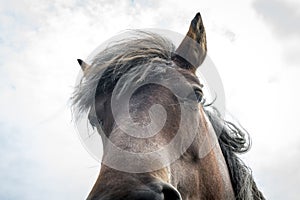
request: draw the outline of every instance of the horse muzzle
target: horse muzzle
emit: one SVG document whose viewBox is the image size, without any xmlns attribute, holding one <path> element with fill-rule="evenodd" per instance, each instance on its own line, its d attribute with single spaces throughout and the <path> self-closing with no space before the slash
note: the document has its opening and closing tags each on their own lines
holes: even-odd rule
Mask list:
<svg viewBox="0 0 300 200">
<path fill-rule="evenodd" d="M 161 182 L 159 183 L 153 183 L 147 186 L 147 190 L 142 188 L 132 192 L 128 197 L 128 200 L 130 199 L 131 200 L 181 200 L 181 196 L 179 192 L 171 185 L 166 183 Z"/>
<path fill-rule="evenodd" d="M 125 193 L 119 195 L 115 193 L 110 195 L 105 194 L 101 195 L 101 193 L 98 197 L 94 198 L 88 198 L 88 200 L 182 200 L 180 193 L 172 185 L 162 182 L 154 182 L 146 185 L 142 185 L 129 192 L 126 193 L 128 194 L 123 194 Z"/>
</svg>

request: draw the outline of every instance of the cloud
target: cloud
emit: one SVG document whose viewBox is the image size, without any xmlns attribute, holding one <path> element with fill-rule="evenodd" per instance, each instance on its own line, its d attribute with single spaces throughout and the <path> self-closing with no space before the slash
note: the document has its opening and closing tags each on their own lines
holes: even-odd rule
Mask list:
<svg viewBox="0 0 300 200">
<path fill-rule="evenodd" d="M 300 52 L 299 47 L 294 44 L 299 44 L 300 40 L 300 28 L 299 24 L 300 18 L 300 6 L 299 2 L 295 1 L 295 2 L 291 1 L 275 0 L 255 0 L 252 6 L 259 15 L 262 16 L 263 21 L 268 25 L 272 31 L 271 33 L 279 39 L 280 39 L 279 43 L 282 48 L 283 59 L 284 58 L 286 62 L 286 66 L 294 66 L 299 67 L 300 63 L 299 56 L 297 56 Z"/>
<path fill-rule="evenodd" d="M 199 11 L 202 13 L 208 34 L 209 53 L 217 66 L 225 86 L 228 108 L 251 133 L 253 140 L 253 148 L 247 155 L 254 174 L 259 181 L 259 186 L 265 188 L 266 195 L 276 199 L 277 195 L 289 193 L 294 198 L 297 194 L 296 185 L 289 188 L 285 182 L 296 183 L 300 177 L 279 169 L 286 167 L 278 161 L 278 155 L 284 156 L 283 152 L 290 150 L 295 151 L 297 144 L 291 142 L 299 140 L 297 122 L 300 111 L 294 108 L 300 100 L 297 91 L 299 72 L 295 69 L 291 72 L 284 71 L 280 48 L 286 50 L 287 46 L 279 47 L 277 38 L 271 37 L 265 24 L 252 15 L 252 4 L 223 1 L 155 1 L 139 0 L 117 1 L 40 0 L 24 1 L 12 0 L 8 1 L 0 0 L 0 96 L 0 158 L 0 199 L 84 199 L 91 188 L 99 172 L 99 164 L 91 158 L 82 146 L 75 133 L 68 105 L 79 67 L 75 59 L 80 58 L 85 59 L 91 51 L 104 41 L 124 29 L 137 28 L 163 28 L 185 33 L 194 14 Z M 284 33 L 277 27 L 286 27 L 290 30 L 289 37 L 296 37 L 299 28 L 292 28 L 282 22 L 277 22 L 271 17 L 277 13 L 256 2 L 258 11 L 282 39 Z M 292 163 L 288 169 L 295 171 L 300 163 L 293 157 L 299 155 L 294 152 L 291 157 L 284 158 L 284 163 Z M 285 19 L 297 17 L 296 11 L 288 6 L 279 7 L 280 2 L 276 1 L 278 9 L 291 9 L 291 16 Z M 285 118 L 277 118 L 273 111 L 277 108 L 281 109 L 278 114 Z M 291 51 L 294 55 L 290 60 L 297 62 L 297 51 Z M 283 146 L 281 137 L 290 137 Z M 282 136 L 280 132 L 286 132 L 285 125 L 289 127 L 286 136 Z M 277 128 L 278 124 L 284 124 L 283 128 Z M 273 190 L 277 184 L 281 190 Z M 291 50 L 298 45 L 291 45 Z M 271 76 L 273 81 L 267 82 Z M 290 98 L 296 100 L 289 103 Z M 282 98 L 288 103 L 282 103 Z"/>
<path fill-rule="evenodd" d="M 300 4 L 295 3 L 287 1 L 277 0 L 256 0 L 253 4 L 254 9 L 257 11 L 272 28 L 275 32 L 277 34 L 281 37 L 299 36 L 300 34 L 300 28 L 299 24 L 300 18 Z"/>
</svg>

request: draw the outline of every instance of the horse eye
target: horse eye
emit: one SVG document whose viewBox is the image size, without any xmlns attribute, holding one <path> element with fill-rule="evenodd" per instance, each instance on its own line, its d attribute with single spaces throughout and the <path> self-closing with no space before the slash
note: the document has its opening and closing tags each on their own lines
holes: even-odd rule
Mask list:
<svg viewBox="0 0 300 200">
<path fill-rule="evenodd" d="M 200 102 L 201 104 L 201 102 L 203 98 L 203 93 L 201 89 L 199 88 L 195 88 L 194 91 L 196 98 L 199 104 Z"/>
<path fill-rule="evenodd" d="M 98 122 L 101 127 L 103 126 L 103 120 L 98 119 Z"/>
<path fill-rule="evenodd" d="M 90 114 L 88 118 L 90 123 L 93 127 L 97 127 L 98 123 L 101 127 L 103 125 L 103 121 L 98 119 L 99 118 L 92 116 Z"/>
</svg>

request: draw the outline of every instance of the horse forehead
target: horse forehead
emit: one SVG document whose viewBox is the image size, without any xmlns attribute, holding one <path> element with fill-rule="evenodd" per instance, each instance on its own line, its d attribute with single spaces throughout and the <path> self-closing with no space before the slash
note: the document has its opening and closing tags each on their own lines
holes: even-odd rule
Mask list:
<svg viewBox="0 0 300 200">
<path fill-rule="evenodd" d="M 199 79 L 193 72 L 183 69 L 179 68 L 181 69 L 178 69 L 179 73 L 183 75 L 187 81 L 188 82 L 192 84 L 199 85 L 201 88 L 202 86 L 202 85 L 199 80 Z"/>
</svg>

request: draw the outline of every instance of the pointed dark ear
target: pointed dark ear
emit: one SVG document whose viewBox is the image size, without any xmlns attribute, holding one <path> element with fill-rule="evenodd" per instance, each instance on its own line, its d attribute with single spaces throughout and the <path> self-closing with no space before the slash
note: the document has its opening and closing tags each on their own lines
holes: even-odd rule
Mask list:
<svg viewBox="0 0 300 200">
<path fill-rule="evenodd" d="M 191 22 L 190 27 L 185 37 L 179 46 L 176 50 L 172 57 L 172 59 L 179 67 L 187 69 L 194 71 L 202 64 L 205 58 L 207 53 L 207 49 L 206 34 L 202 19 L 200 13 L 197 13 L 193 20 Z"/>
<path fill-rule="evenodd" d="M 89 65 L 82 60 L 81 59 L 77 59 L 78 62 L 81 67 L 83 72 L 91 66 Z"/>
</svg>

